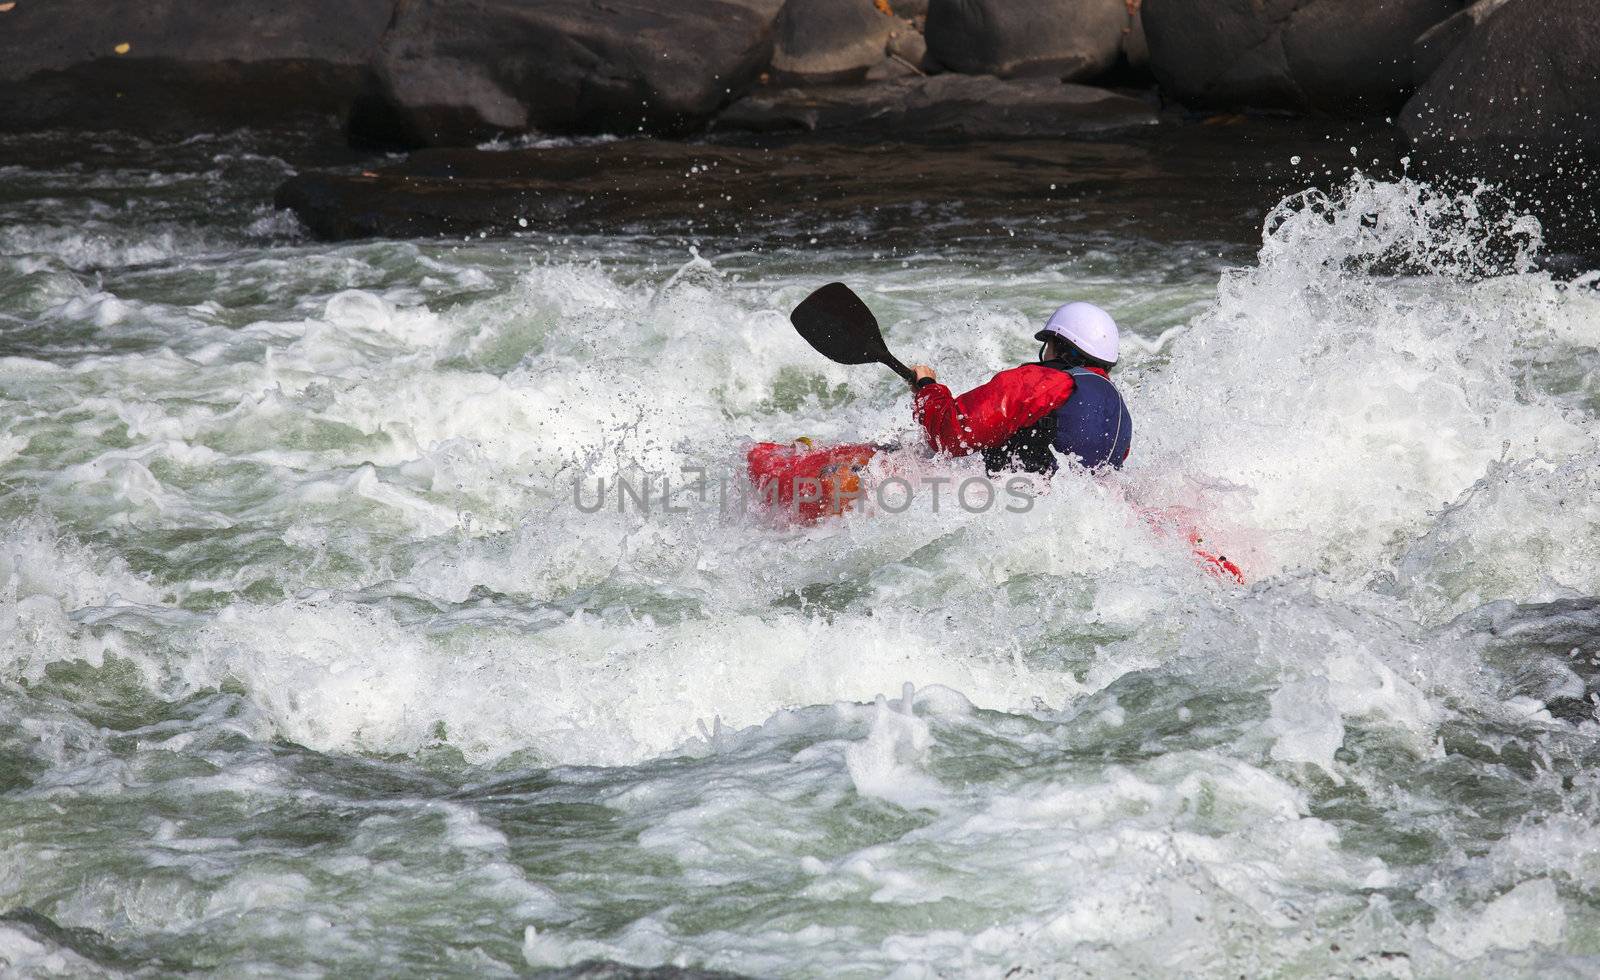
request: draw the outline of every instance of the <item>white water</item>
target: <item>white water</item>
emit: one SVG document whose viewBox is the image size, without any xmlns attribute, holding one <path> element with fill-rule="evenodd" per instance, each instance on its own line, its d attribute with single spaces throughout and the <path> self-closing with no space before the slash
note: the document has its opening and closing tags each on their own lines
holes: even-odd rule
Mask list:
<svg viewBox="0 0 1600 980">
<path fill-rule="evenodd" d="M 0 235 L 9 356 L 0 361 L 0 791 L 0 911 L 27 907 L 66 929 L 93 930 L 122 960 L 19 920 L 0 920 L 0 965 L 21 975 L 178 968 L 496 974 L 598 958 L 777 975 L 1231 974 L 1269 972 L 1410 975 L 1582 972 L 1597 943 L 1593 721 L 1556 720 L 1544 700 L 1585 694 L 1586 658 L 1499 644 L 1474 609 L 1600 595 L 1594 426 L 1600 295 L 1530 269 L 1537 228 L 1481 218 L 1410 183 L 1356 182 L 1339 202 L 1282 211 L 1254 264 L 1181 279 L 1052 257 L 699 254 L 624 240 L 313 246 L 268 228 L 154 239 L 26 223 Z M 1103 302 L 1131 329 L 1122 383 L 1137 421 L 1132 463 L 1110 480 L 1064 472 L 1028 514 L 914 508 L 794 531 L 713 510 L 580 513 L 573 481 L 695 466 L 734 472 L 755 438 L 914 440 L 906 392 L 888 372 L 824 363 L 789 330 L 784 315 L 813 284 L 845 277 L 867 296 L 901 357 L 934 363 L 958 391 L 1032 354 L 1032 323 L 1068 297 Z M 1186 509 L 1252 581 L 1241 588 L 1206 575 L 1180 537 L 1156 533 L 1127 502 Z"/>
</svg>

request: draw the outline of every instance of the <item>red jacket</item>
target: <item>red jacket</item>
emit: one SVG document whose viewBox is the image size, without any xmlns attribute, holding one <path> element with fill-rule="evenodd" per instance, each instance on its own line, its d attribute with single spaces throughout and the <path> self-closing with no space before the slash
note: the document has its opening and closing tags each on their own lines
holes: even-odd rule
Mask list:
<svg viewBox="0 0 1600 980">
<path fill-rule="evenodd" d="M 956 398 L 947 387 L 937 382 L 920 387 L 914 395 L 914 414 L 935 450 L 961 455 L 1000 445 L 1019 430 L 1031 425 L 1066 402 L 1076 386 L 1070 373 L 1036 364 L 1027 364 L 998 373 L 988 382 Z M 1087 369 L 1104 376 L 1104 371 L 1092 367 Z"/>
</svg>

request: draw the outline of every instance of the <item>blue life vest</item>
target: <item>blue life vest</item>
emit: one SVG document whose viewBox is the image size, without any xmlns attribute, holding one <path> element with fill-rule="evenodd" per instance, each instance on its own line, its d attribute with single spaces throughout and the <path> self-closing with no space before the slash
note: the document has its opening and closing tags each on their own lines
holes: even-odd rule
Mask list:
<svg viewBox="0 0 1600 980">
<path fill-rule="evenodd" d="M 1059 467 L 1056 453 L 1075 459 L 1085 467 L 1109 466 L 1120 468 L 1130 452 L 1133 426 L 1130 412 L 1113 383 L 1107 378 L 1087 368 L 1065 366 L 1061 361 L 1044 361 L 1041 365 L 1069 373 L 1074 378 L 1074 389 L 1067 401 L 1037 422 L 1016 432 L 1002 444 L 982 451 L 990 475 L 1008 471 L 1024 471 L 1050 475 Z"/>
<path fill-rule="evenodd" d="M 1074 392 L 1053 414 L 1057 422 L 1052 447 L 1063 456 L 1076 458 L 1084 467 L 1093 468 L 1104 465 L 1120 468 L 1130 452 L 1133 425 L 1130 412 L 1120 394 L 1109 379 L 1093 371 L 1081 367 L 1068 370 L 1075 382 Z"/>
</svg>

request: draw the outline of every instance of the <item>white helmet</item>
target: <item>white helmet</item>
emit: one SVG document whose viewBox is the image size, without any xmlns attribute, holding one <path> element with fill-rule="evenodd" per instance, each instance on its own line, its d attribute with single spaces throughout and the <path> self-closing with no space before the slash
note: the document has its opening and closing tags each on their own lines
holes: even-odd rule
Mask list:
<svg viewBox="0 0 1600 980">
<path fill-rule="evenodd" d="M 1042 342 L 1058 338 L 1065 339 L 1093 358 L 1109 364 L 1117 362 L 1119 354 L 1119 331 L 1114 319 L 1102 308 L 1086 302 L 1073 302 L 1060 307 L 1052 315 L 1044 328 L 1035 335 L 1035 339 Z"/>
</svg>

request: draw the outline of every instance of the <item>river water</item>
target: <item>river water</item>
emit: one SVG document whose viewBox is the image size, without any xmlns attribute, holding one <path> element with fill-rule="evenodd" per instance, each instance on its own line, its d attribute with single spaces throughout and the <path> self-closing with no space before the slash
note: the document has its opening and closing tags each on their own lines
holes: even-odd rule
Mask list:
<svg viewBox="0 0 1600 980">
<path fill-rule="evenodd" d="M 1588 689 L 1600 662 L 1599 277 L 1538 271 L 1538 224 L 1408 182 L 1363 179 L 1262 212 L 1255 244 L 1105 226 L 1087 237 L 907 231 L 894 245 L 854 241 L 846 228 L 782 249 L 645 232 L 320 244 L 266 206 L 293 154 L 263 140 L 201 138 L 179 147 L 34 137 L 6 143 L 0 194 L 0 975 L 513 975 L 601 960 L 779 976 L 1330 975 L 1592 975 L 1600 962 L 1600 735 Z M 1110 308 L 1125 326 L 1123 384 L 1137 424 L 1130 466 L 1109 478 L 1065 470 L 1022 511 L 913 504 L 807 527 L 719 509 L 682 486 L 686 468 L 737 482 L 743 447 L 758 439 L 915 441 L 905 389 L 887 370 L 824 363 L 789 330 L 785 314 L 812 286 L 845 278 L 870 302 L 903 359 L 931 362 L 958 391 L 1034 354 L 1033 326 L 1058 303 L 1082 297 Z M 669 480 L 675 506 L 593 505 L 600 479 Z M 1246 570 L 1246 586 L 1208 575 L 1184 539 L 1189 526 Z M 906 465 L 964 480 L 977 464 L 923 459 Z"/>
</svg>

